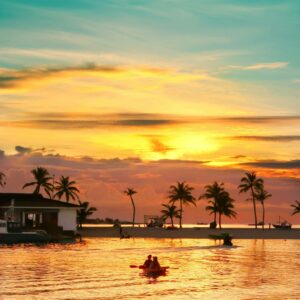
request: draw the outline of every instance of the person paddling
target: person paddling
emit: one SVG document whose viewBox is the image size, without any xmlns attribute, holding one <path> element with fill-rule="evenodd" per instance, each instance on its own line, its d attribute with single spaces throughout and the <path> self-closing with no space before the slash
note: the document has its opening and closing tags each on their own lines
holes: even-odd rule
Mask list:
<svg viewBox="0 0 300 300">
<path fill-rule="evenodd" d="M 156 271 L 160 271 L 161 267 L 158 261 L 158 259 L 155 255 L 153 258 L 153 260 L 150 265 L 149 267 L 149 271 L 151 272 Z"/>
<path fill-rule="evenodd" d="M 152 255 L 148 255 L 148 256 L 143 265 L 144 268 L 149 268 L 152 262 Z"/>
</svg>

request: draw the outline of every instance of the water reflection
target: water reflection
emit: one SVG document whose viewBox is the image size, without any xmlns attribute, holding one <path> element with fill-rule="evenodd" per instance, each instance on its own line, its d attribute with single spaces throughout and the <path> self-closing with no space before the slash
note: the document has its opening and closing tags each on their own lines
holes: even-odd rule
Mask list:
<svg viewBox="0 0 300 300">
<path fill-rule="evenodd" d="M 270 299 L 295 299 L 300 298 L 300 290 L 298 286 L 298 272 L 300 264 L 299 248 L 300 241 L 294 240 L 283 241 L 277 240 L 235 240 L 236 247 L 224 247 L 217 242 L 209 240 L 184 239 L 180 240 L 164 239 L 137 239 L 123 240 L 106 238 L 108 239 L 87 239 L 85 243 L 80 244 L 36 246 L 22 246 L 0 247 L 0 280 L 1 299 L 114 299 L 118 298 L 127 299 Z M 137 269 L 130 269 L 129 265 L 141 265 L 148 254 L 157 255 L 161 265 L 171 266 L 165 276 L 148 277 Z"/>
</svg>

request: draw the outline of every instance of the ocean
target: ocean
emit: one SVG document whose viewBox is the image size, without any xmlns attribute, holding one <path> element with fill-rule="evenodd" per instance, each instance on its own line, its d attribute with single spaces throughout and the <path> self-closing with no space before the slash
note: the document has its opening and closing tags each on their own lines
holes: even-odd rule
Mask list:
<svg viewBox="0 0 300 300">
<path fill-rule="evenodd" d="M 39 246 L 32 245 L 0 246 L 0 299 L 47 299 L 51 300 L 72 299 L 104 299 L 108 300 L 123 299 L 229 299 L 300 299 L 299 273 L 300 267 L 300 240 L 234 240 L 234 247 L 225 247 L 215 241 L 206 239 L 165 239 L 135 238 L 122 240 L 115 238 L 87 238 L 83 243 L 67 244 L 54 244 Z M 143 271 L 129 266 L 142 264 L 148 254 L 157 255 L 162 266 L 169 266 L 166 275 L 155 278 L 146 276 Z"/>
</svg>

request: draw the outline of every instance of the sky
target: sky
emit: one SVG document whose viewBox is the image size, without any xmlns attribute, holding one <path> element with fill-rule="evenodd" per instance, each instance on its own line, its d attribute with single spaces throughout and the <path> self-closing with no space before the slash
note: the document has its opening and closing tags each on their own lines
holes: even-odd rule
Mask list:
<svg viewBox="0 0 300 300">
<path fill-rule="evenodd" d="M 274 222 L 281 216 L 295 223 L 300 223 L 299 215 L 292 217 L 290 205 L 300 198 L 300 68 L 299 45 L 300 5 L 299 1 L 269 0 L 200 0 L 105 1 L 87 0 L 2 0 L 0 14 L 0 170 L 6 174 L 7 182 L 3 192 L 22 192 L 22 186 L 32 179 L 29 171 L 38 166 L 43 166 L 58 179 L 60 175 L 68 176 L 77 182 L 82 200 L 86 200 L 99 209 L 94 216 L 130 219 L 132 213 L 131 204 L 122 191 L 129 187 L 136 189 L 137 220 L 142 221 L 145 214 L 160 214 L 161 204 L 167 203 L 168 187 L 178 181 L 185 181 L 195 188 L 194 195 L 197 199 L 204 191 L 205 186 L 214 182 L 222 182 L 235 200 L 237 219 L 224 222 L 253 223 L 252 208 L 247 195 L 238 193 L 237 187 L 245 172 L 254 171 L 264 179 L 266 188 L 273 196 L 266 201 L 267 221 Z M 205 210 L 206 201 L 200 200 L 195 208 L 185 207 L 184 222 L 210 221 L 210 217 Z"/>
</svg>

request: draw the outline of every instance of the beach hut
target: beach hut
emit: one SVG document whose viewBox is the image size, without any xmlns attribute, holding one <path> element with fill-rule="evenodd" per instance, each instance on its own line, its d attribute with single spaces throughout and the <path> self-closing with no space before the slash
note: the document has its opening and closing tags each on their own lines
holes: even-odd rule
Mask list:
<svg viewBox="0 0 300 300">
<path fill-rule="evenodd" d="M 45 198 L 41 194 L 21 193 L 0 193 L 0 219 L 8 220 L 20 223 L 22 228 L 26 230 L 37 229 L 41 229 L 45 230 L 49 233 L 59 234 L 62 233 L 72 233 L 74 234 L 77 228 L 77 211 L 81 206 L 61 201 Z"/>
</svg>

